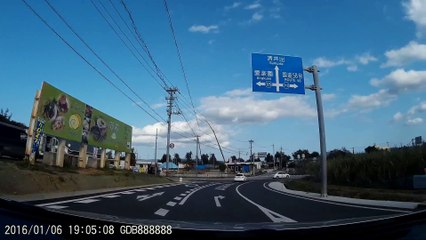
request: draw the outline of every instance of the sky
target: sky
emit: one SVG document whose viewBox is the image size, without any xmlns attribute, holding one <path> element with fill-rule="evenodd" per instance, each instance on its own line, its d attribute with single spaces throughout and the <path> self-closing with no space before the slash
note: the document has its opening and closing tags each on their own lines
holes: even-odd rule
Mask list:
<svg viewBox="0 0 426 240">
<path fill-rule="evenodd" d="M 281 150 L 288 155 L 301 148 L 320 152 L 315 93 L 307 89 L 305 95 L 293 94 L 252 92 L 251 53 L 259 53 L 301 57 L 304 67 L 318 66 L 325 121 L 327 151 L 344 148 L 358 152 L 371 145 L 397 147 L 411 144 L 412 139 L 418 136 L 425 137 L 426 115 L 426 0 L 325 0 L 321 1 L 301 0 L 296 1 L 276 0 L 233 1 L 227 0 L 166 0 L 178 49 L 176 47 L 164 1 L 160 0 L 122 0 L 100 1 L 30 0 L 26 1 L 46 23 L 41 21 L 23 1 L 0 0 L 0 108 L 10 110 L 13 119 L 28 125 L 35 94 L 45 81 L 86 103 L 133 127 L 132 144 L 138 154 L 138 158 L 153 159 L 156 128 L 158 131 L 158 157 L 165 153 L 167 132 L 166 93 L 160 74 L 168 86 L 178 87 L 177 104 L 183 114 L 172 116 L 171 142 L 175 145 L 170 154 L 179 153 L 182 158 L 188 151 L 196 152 L 195 135 L 200 135 L 201 153 L 214 154 L 218 159 L 222 159 L 213 134 L 206 120 L 211 124 L 223 149 L 225 160 L 233 155 L 248 159 L 250 148 L 249 140 L 253 140 L 252 152 L 269 152 Z M 54 12 L 48 3 L 59 13 L 84 42 L 80 40 Z M 312 75 L 305 72 L 305 85 L 313 84 Z M 136 34 L 124 4 L 132 15 Z M 106 79 L 115 84 L 119 90 L 113 87 Z M 47 27 L 46 22 L 57 34 Z"/>
</svg>

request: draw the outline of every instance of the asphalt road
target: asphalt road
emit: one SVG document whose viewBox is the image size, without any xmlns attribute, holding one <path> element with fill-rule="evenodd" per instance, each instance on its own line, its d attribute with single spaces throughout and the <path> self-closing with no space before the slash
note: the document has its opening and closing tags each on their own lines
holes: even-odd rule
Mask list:
<svg viewBox="0 0 426 240">
<path fill-rule="evenodd" d="M 375 207 L 326 201 L 280 192 L 269 187 L 269 183 L 277 180 L 262 177 L 244 182 L 222 181 L 200 181 L 196 182 L 167 184 L 151 187 L 145 187 L 122 191 L 111 192 L 84 197 L 77 197 L 31 202 L 32 204 L 50 209 L 83 212 L 113 216 L 117 218 L 165 220 L 200 223 L 219 224 L 278 223 L 319 223 L 339 220 L 348 221 L 357 221 L 368 218 L 377 218 L 408 213 L 413 210 L 379 207 Z"/>
</svg>

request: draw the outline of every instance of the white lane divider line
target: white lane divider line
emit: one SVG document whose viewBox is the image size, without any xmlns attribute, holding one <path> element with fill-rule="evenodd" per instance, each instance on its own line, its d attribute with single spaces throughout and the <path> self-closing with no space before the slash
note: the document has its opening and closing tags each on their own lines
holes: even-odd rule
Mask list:
<svg viewBox="0 0 426 240">
<path fill-rule="evenodd" d="M 183 197 L 184 197 L 188 194 L 183 193 L 181 194 L 179 195 Z"/>
<path fill-rule="evenodd" d="M 75 203 L 79 203 L 86 204 L 96 202 L 100 200 L 98 199 L 85 199 L 87 200 L 83 200 L 74 202 Z"/>
<path fill-rule="evenodd" d="M 116 198 L 121 196 L 118 195 L 105 195 L 107 196 L 103 196 L 103 198 Z"/>
<path fill-rule="evenodd" d="M 143 189 L 137 189 L 133 191 L 141 192 L 145 192 L 147 190 Z"/>
<path fill-rule="evenodd" d="M 170 201 L 169 201 L 166 205 L 173 207 L 174 206 L 178 203 Z"/>
<path fill-rule="evenodd" d="M 154 214 L 161 216 L 165 216 L 169 211 L 169 210 L 161 208 L 157 210 Z"/>
<path fill-rule="evenodd" d="M 49 208 L 54 209 L 63 209 L 69 207 L 67 206 L 55 205 L 46 206 Z"/>
<path fill-rule="evenodd" d="M 185 193 L 187 194 L 191 192 L 192 191 L 186 191 Z"/>
<path fill-rule="evenodd" d="M 179 204 L 180 205 L 184 205 L 187 200 L 191 195 L 200 190 L 214 185 L 216 185 L 219 183 L 214 183 L 210 184 L 200 187 L 192 189 L 190 190 L 194 190 L 183 199 L 182 200 Z"/>
<path fill-rule="evenodd" d="M 179 201 L 183 198 L 181 197 L 175 197 L 174 199 L 178 201 Z"/>
<path fill-rule="evenodd" d="M 128 191 L 124 191 L 126 192 L 121 192 L 121 194 L 130 195 L 130 194 L 134 194 L 136 192 Z"/>
<path fill-rule="evenodd" d="M 260 205 L 249 199 L 240 193 L 238 189 L 239 189 L 240 186 L 247 184 L 247 182 L 236 187 L 236 192 L 244 199 L 250 203 L 254 205 L 260 209 L 271 221 L 275 223 L 284 222 L 297 222 L 297 221 L 279 214 L 271 210 Z"/>
</svg>

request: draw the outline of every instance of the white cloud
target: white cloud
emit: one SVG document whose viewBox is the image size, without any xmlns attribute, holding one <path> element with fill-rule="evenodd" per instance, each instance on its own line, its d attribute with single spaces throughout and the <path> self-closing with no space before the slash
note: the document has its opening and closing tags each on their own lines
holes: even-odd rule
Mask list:
<svg viewBox="0 0 426 240">
<path fill-rule="evenodd" d="M 378 61 L 377 60 L 377 58 L 373 56 L 368 53 L 365 53 L 359 56 L 356 56 L 356 60 L 360 63 L 364 65 L 366 65 L 370 62 Z"/>
<path fill-rule="evenodd" d="M 412 115 L 417 113 L 426 112 L 426 101 L 420 103 L 419 104 L 412 107 L 410 109 L 407 113 Z"/>
<path fill-rule="evenodd" d="M 312 117 L 316 116 L 316 110 L 309 104 L 304 96 L 287 96 L 272 100 L 266 100 L 257 98 L 253 93 L 248 93 L 246 89 L 242 90 L 236 90 L 226 93 L 222 96 L 211 96 L 201 99 L 201 105 L 199 108 L 206 117 L 213 120 L 218 123 L 226 124 L 233 123 L 263 123 L 268 122 L 282 118 L 287 118 Z"/>
<path fill-rule="evenodd" d="M 211 45 L 216 41 L 213 39 L 212 39 L 208 41 L 208 44 Z"/>
<path fill-rule="evenodd" d="M 349 65 L 347 68 L 348 71 L 350 72 L 354 72 L 358 71 L 358 66 L 356 65 Z"/>
<path fill-rule="evenodd" d="M 390 50 L 385 53 L 385 55 L 387 58 L 387 62 L 381 65 L 383 67 L 402 66 L 414 61 L 422 60 L 426 60 L 426 45 L 424 44 L 420 44 L 414 41 L 411 41 L 405 46 L 399 49 L 394 50 Z"/>
<path fill-rule="evenodd" d="M 396 123 L 397 122 L 403 119 L 404 117 L 404 115 L 400 112 L 398 112 L 394 114 L 393 119 Z"/>
<path fill-rule="evenodd" d="M 261 20 L 262 20 L 263 16 L 263 15 L 257 12 L 253 14 L 251 20 L 251 22 L 257 22 Z"/>
<path fill-rule="evenodd" d="M 240 6 L 241 6 L 242 3 L 240 2 L 235 2 L 231 5 L 227 6 L 225 6 L 225 10 L 229 10 L 237 8 Z"/>
<path fill-rule="evenodd" d="M 408 119 L 406 123 L 408 125 L 419 125 L 423 123 L 423 119 L 419 117 L 412 119 Z"/>
<path fill-rule="evenodd" d="M 194 134 L 191 128 L 194 130 L 195 134 L 200 135 L 200 143 L 208 143 L 211 145 L 216 145 L 216 141 L 209 126 L 206 124 L 205 120 L 202 116 L 198 116 L 198 124 L 196 119 L 189 120 L 189 122 L 176 120 L 172 122 L 171 133 L 171 139 L 175 144 L 176 148 L 184 147 L 194 144 L 195 139 Z M 142 128 L 134 127 L 133 128 L 132 144 L 136 146 L 154 146 L 155 140 L 156 129 L 158 129 L 158 142 L 162 143 L 166 142 L 167 132 L 167 125 L 163 123 L 156 123 L 154 124 L 147 125 Z M 216 124 L 211 122 L 216 133 L 222 146 L 226 147 L 230 144 L 229 137 L 235 132 L 231 129 L 227 129 L 224 125 Z"/>
<path fill-rule="evenodd" d="M 220 28 L 216 25 L 212 25 L 208 26 L 202 25 L 194 25 L 187 29 L 191 32 L 192 32 L 211 33 L 209 32 L 217 33 L 219 29 Z"/>
<path fill-rule="evenodd" d="M 253 94 L 251 88 L 248 88 L 244 89 L 236 89 L 226 92 L 225 95 L 231 97 L 247 97 Z"/>
<path fill-rule="evenodd" d="M 393 101 L 396 100 L 397 96 L 393 94 L 389 93 L 389 91 L 382 89 L 375 93 L 366 96 L 358 95 L 352 95 L 348 102 L 348 107 L 354 109 L 358 109 L 362 111 L 366 111 L 382 107 L 387 106 Z"/>
<path fill-rule="evenodd" d="M 261 8 L 263 6 L 259 3 L 253 3 L 251 4 L 246 6 L 245 9 L 250 10 Z"/>
<path fill-rule="evenodd" d="M 153 109 L 157 109 L 166 107 L 168 105 L 165 103 L 156 103 L 158 104 L 154 104 L 151 106 Z"/>
<path fill-rule="evenodd" d="M 426 90 L 426 71 L 418 71 L 412 70 L 406 71 L 403 69 L 397 69 L 386 76 L 382 79 L 372 79 L 370 82 L 371 85 L 378 87 L 382 87 L 387 88 L 392 92 L 398 93 L 402 92 L 417 91 Z"/>
<path fill-rule="evenodd" d="M 329 68 L 341 65 L 344 65 L 349 63 L 348 61 L 344 59 L 336 60 L 330 60 L 324 57 L 320 57 L 313 60 L 315 66 L 316 65 L 320 68 Z"/>
<path fill-rule="evenodd" d="M 417 28 L 417 35 L 418 37 L 422 37 L 423 33 L 426 29 L 426 1 L 424 0 L 410 0 L 402 3 L 406 11 L 407 16 L 406 17 L 415 23 Z"/>
<path fill-rule="evenodd" d="M 336 98 L 336 94 L 322 94 L 322 99 L 323 101 L 327 101 L 334 100 Z"/>
</svg>

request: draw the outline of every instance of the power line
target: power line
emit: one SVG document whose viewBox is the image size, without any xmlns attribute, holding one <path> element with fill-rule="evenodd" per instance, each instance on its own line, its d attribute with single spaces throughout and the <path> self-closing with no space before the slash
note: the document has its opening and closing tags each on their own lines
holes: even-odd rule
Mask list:
<svg viewBox="0 0 426 240">
<path fill-rule="evenodd" d="M 100 2 L 101 6 L 111 19 L 113 23 L 117 26 L 118 29 L 124 36 L 133 48 L 134 50 L 132 50 L 112 25 L 106 17 L 94 2 L 91 0 L 92 5 L 94 6 L 97 11 L 120 40 L 123 44 L 130 52 L 132 55 L 147 72 L 157 83 L 163 90 L 167 90 L 166 89 L 167 86 L 162 84 L 159 79 L 156 78 L 151 72 L 151 71 L 156 72 L 155 71 L 152 67 L 139 51 L 137 48 L 129 38 L 126 33 L 125 33 L 114 19 L 109 13 L 102 3 L 103 2 Z M 139 55 L 146 64 L 147 65 L 146 67 L 144 63 L 143 64 L 139 58 L 134 52 L 135 50 L 138 55 Z M 150 71 L 148 68 L 152 69 Z"/>
<path fill-rule="evenodd" d="M 22 0 L 23 2 L 45 25 L 70 48 L 87 64 L 94 70 L 105 80 L 109 83 L 120 92 L 139 107 L 142 110 L 150 116 L 157 121 L 162 122 L 156 118 L 142 107 L 140 104 L 135 101 L 128 95 L 117 86 L 107 77 L 100 71 L 91 63 L 81 54 L 67 41 L 52 27 L 48 24 L 46 20 L 38 14 L 32 6 L 28 4 L 26 0 Z"/>
<path fill-rule="evenodd" d="M 189 87 L 189 85 L 186 73 L 184 67 L 180 50 L 178 45 L 176 36 L 172 21 L 168 6 L 166 0 L 164 0 L 164 6 L 166 10 L 168 18 L 169 24 L 172 34 L 174 42 L 176 48 L 179 61 L 182 73 L 185 81 L 186 87 L 190 101 L 192 107 L 195 113 L 195 108 L 193 102 Z M 198 124 L 198 119 L 197 122 Z"/>
<path fill-rule="evenodd" d="M 154 66 L 156 70 L 157 75 L 158 75 L 163 83 L 166 87 L 167 88 L 169 88 L 164 78 L 164 74 L 161 71 L 154 59 L 146 43 L 143 39 L 137 27 L 133 17 L 124 0 L 121 0 L 121 4 L 122 4 L 124 8 L 127 13 L 132 24 L 133 29 L 137 37 L 141 43 L 143 49 L 148 56 Z"/>
<path fill-rule="evenodd" d="M 161 119 L 165 122 L 166 120 L 161 116 L 145 101 L 128 85 L 126 81 L 125 81 L 103 60 L 93 49 L 75 30 L 65 19 L 51 4 L 48 0 L 44 0 L 51 9 L 66 25 L 77 37 L 96 57 L 96 58 L 104 64 L 113 74 L 115 76 L 142 102 L 153 112 Z"/>
</svg>

